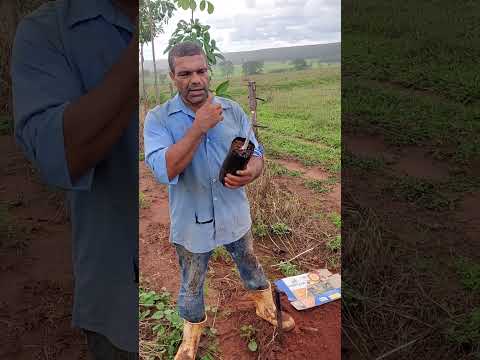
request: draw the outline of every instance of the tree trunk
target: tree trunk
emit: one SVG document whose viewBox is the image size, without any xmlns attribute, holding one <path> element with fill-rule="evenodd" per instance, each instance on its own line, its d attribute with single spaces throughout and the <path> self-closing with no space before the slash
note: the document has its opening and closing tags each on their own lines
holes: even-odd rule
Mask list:
<svg viewBox="0 0 480 360">
<path fill-rule="evenodd" d="M 154 44 L 155 36 L 151 11 L 150 6 L 149 8 L 149 14 L 150 32 L 151 37 L 153 62 L 154 70 L 154 80 L 155 94 L 155 98 L 156 104 L 159 104 L 159 92 L 157 80 L 156 62 L 155 53 L 155 48 Z"/>
<path fill-rule="evenodd" d="M 141 69 L 142 87 L 142 99 L 144 103 L 145 104 L 147 97 L 145 86 L 144 71 L 144 59 L 143 48 L 144 44 L 142 42 L 141 45 L 140 49 L 141 55 Z"/>
</svg>

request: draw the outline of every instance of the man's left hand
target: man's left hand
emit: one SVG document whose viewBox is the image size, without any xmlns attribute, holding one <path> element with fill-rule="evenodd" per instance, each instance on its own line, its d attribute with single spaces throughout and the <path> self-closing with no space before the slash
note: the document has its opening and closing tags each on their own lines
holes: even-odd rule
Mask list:
<svg viewBox="0 0 480 360">
<path fill-rule="evenodd" d="M 227 174 L 224 181 L 227 188 L 234 189 L 244 186 L 252 182 L 260 175 L 263 168 L 263 158 L 252 157 L 247 166 L 245 170 L 238 170 L 236 175 L 231 174 Z"/>
</svg>

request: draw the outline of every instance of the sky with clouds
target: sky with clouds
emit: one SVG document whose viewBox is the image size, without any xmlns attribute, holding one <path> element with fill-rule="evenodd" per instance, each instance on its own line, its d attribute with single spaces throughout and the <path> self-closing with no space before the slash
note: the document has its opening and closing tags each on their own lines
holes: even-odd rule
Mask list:
<svg viewBox="0 0 480 360">
<path fill-rule="evenodd" d="M 215 11 L 210 15 L 205 11 L 201 12 L 197 9 L 194 15 L 200 22 L 211 26 L 210 33 L 222 52 L 230 52 L 245 51 L 269 48 L 337 42 L 341 42 L 341 0 L 210 0 L 215 6 Z M 171 34 L 173 33 L 179 20 L 189 21 L 192 12 L 179 9 L 165 27 L 165 33 L 157 37 L 155 41 L 155 51 L 157 59 L 166 59 L 167 54 L 163 54 Z M 145 59 L 152 59 L 151 45 L 145 45 L 144 50 Z"/>
</svg>

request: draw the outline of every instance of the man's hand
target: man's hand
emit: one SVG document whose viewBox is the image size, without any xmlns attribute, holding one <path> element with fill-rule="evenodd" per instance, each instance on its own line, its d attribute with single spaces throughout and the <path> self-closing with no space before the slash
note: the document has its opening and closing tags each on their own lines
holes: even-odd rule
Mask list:
<svg viewBox="0 0 480 360">
<path fill-rule="evenodd" d="M 216 126 L 219 122 L 223 120 L 222 107 L 220 104 L 212 104 L 213 97 L 210 92 L 206 101 L 196 112 L 195 120 L 193 126 L 198 128 L 204 135 L 208 130 Z"/>
<path fill-rule="evenodd" d="M 245 170 L 238 170 L 236 175 L 231 174 L 227 174 L 224 180 L 226 188 L 235 189 L 244 186 L 252 182 L 261 175 L 263 168 L 263 158 L 253 156 L 248 163 Z"/>
</svg>

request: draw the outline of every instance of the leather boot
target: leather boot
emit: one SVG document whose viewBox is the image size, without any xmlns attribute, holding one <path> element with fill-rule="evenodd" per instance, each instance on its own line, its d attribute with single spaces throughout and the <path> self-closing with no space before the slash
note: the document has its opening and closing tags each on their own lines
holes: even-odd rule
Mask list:
<svg viewBox="0 0 480 360">
<path fill-rule="evenodd" d="M 199 323 L 192 323 L 185 320 L 184 321 L 183 339 L 181 344 L 174 359 L 175 360 L 195 360 L 195 359 L 203 329 L 206 324 L 207 318 L 205 315 L 205 319 Z"/>
<path fill-rule="evenodd" d="M 256 306 L 256 314 L 261 318 L 267 321 L 273 325 L 277 327 L 277 321 L 276 316 L 277 312 L 275 304 L 273 298 L 271 290 L 271 284 L 269 281 L 269 288 L 262 290 L 251 291 L 250 295 L 251 299 L 255 302 Z M 292 317 L 288 314 L 282 311 L 282 331 L 290 331 L 295 327 L 295 323 Z"/>
</svg>

